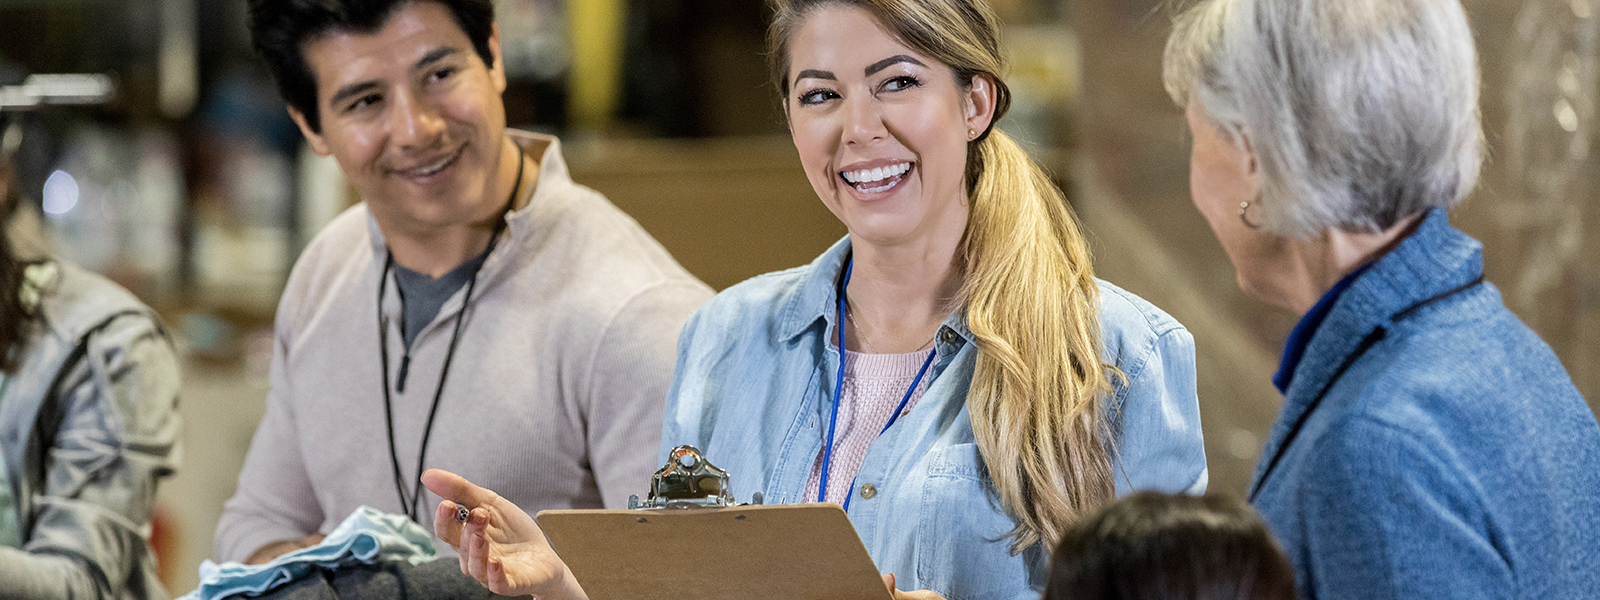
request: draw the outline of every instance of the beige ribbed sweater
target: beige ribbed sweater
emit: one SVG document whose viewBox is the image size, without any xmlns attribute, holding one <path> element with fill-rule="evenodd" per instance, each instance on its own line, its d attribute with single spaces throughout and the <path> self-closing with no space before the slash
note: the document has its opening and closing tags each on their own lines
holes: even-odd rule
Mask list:
<svg viewBox="0 0 1600 600">
<path fill-rule="evenodd" d="M 509 213 L 502 239 L 483 265 L 434 425 L 425 467 L 447 469 L 492 489 L 530 513 L 545 509 L 625 506 L 628 495 L 646 492 L 655 465 L 663 404 L 675 364 L 676 338 L 687 315 L 712 295 L 636 223 L 597 193 L 572 183 L 555 138 L 511 132 L 532 156 L 542 156 L 538 183 L 526 208 Z M 278 310 L 268 409 L 252 443 L 235 496 L 228 502 L 215 534 L 214 559 L 242 560 L 266 543 L 330 530 L 361 504 L 403 514 L 394 484 L 384 420 L 376 303 L 385 254 L 381 233 L 363 204 L 344 213 L 315 238 L 295 265 Z M 393 393 L 396 443 L 403 475 L 412 482 L 424 426 L 463 293 L 459 291 L 415 340 L 405 394 Z M 398 329 L 399 302 L 391 283 L 384 309 L 389 316 L 390 378 L 398 372 L 402 346 Z M 419 513 L 427 529 L 439 499 L 425 490 Z"/>
</svg>

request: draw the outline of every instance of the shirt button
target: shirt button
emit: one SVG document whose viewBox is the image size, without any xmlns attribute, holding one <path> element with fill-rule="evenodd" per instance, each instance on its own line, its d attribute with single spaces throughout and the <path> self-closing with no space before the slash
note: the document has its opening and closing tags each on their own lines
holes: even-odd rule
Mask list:
<svg viewBox="0 0 1600 600">
<path fill-rule="evenodd" d="M 959 336 L 957 333 L 948 328 L 943 328 L 940 333 L 940 340 L 946 344 L 955 344 Z"/>
<path fill-rule="evenodd" d="M 865 499 L 871 499 L 876 495 L 877 491 L 875 486 L 871 484 L 866 484 L 861 487 L 860 492 L 861 497 Z"/>
</svg>

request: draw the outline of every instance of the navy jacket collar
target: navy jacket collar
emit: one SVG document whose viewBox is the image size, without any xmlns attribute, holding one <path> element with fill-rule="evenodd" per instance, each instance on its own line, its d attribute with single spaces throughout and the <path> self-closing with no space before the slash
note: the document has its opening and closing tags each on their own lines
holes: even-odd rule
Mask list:
<svg viewBox="0 0 1600 600">
<path fill-rule="evenodd" d="M 1344 277 L 1322 296 L 1318 301 L 1300 320 L 1293 329 L 1285 345 L 1279 368 L 1271 380 L 1281 393 L 1286 393 L 1312 335 L 1317 331 L 1328 312 L 1343 292 L 1371 266 L 1369 262 Z"/>
<path fill-rule="evenodd" d="M 1265 444 L 1251 487 L 1252 496 L 1259 487 L 1270 463 L 1282 450 L 1287 437 L 1324 391 L 1346 361 L 1375 329 L 1390 326 L 1395 315 L 1430 299 L 1471 284 L 1482 276 L 1482 247 L 1480 243 L 1449 225 L 1446 210 L 1436 209 L 1424 218 L 1415 231 L 1390 252 L 1376 261 L 1337 298 L 1319 327 L 1311 335 L 1303 356 L 1285 395 L 1285 402 Z"/>
</svg>

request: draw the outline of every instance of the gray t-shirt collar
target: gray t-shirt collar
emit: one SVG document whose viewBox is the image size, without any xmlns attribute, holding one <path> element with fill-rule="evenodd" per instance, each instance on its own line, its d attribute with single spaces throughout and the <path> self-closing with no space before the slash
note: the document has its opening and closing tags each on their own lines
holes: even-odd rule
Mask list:
<svg viewBox="0 0 1600 600">
<path fill-rule="evenodd" d="M 421 331 L 434 321 L 445 303 L 459 290 L 467 284 L 487 258 L 487 251 L 470 259 L 438 278 L 411 270 L 397 263 L 394 266 L 394 276 L 403 311 L 403 342 L 408 350 Z"/>
</svg>

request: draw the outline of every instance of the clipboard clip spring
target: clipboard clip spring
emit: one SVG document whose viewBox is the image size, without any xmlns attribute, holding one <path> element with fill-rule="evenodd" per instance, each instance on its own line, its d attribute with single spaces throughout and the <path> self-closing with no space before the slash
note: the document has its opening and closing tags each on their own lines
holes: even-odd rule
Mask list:
<svg viewBox="0 0 1600 600">
<path fill-rule="evenodd" d="M 650 492 L 646 500 L 641 504 L 637 494 L 629 497 L 629 510 L 640 510 L 718 508 L 738 506 L 730 490 L 728 473 L 709 462 L 697 448 L 687 445 L 679 445 L 668 453 L 668 462 L 653 475 Z M 751 504 L 763 504 L 762 492 L 755 492 Z"/>
</svg>

